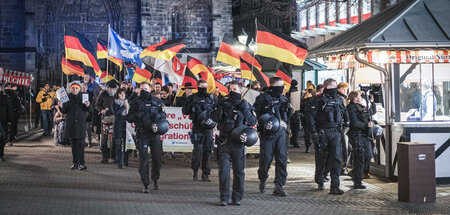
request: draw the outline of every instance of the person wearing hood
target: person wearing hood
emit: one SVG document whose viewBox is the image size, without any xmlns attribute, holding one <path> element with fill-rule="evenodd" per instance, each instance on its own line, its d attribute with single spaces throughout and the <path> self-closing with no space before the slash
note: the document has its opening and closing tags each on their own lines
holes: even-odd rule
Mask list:
<svg viewBox="0 0 450 215">
<path fill-rule="evenodd" d="M 114 116 L 112 110 L 111 111 L 112 104 L 114 100 L 114 96 L 117 91 L 117 82 L 114 80 L 112 80 L 107 83 L 106 90 L 102 91 L 98 97 L 94 108 L 98 111 L 101 116 L 101 123 L 102 127 L 101 136 L 101 146 L 102 158 L 101 163 L 106 164 L 110 158 L 115 160 L 115 151 L 116 149 L 114 144 L 112 144 L 112 137 L 111 139 L 112 132 L 112 128 L 114 120 Z"/>
<path fill-rule="evenodd" d="M 309 106 L 307 107 L 306 122 L 311 133 L 311 138 L 315 146 L 315 160 L 316 164 L 315 177 L 315 181 L 318 185 L 318 190 L 324 190 L 324 175 L 327 165 L 327 159 L 330 170 L 331 180 L 331 185 L 330 194 L 341 195 L 345 192 L 340 189 L 340 177 L 342 166 L 342 156 L 341 137 L 344 127 L 348 125 L 349 119 L 347 111 L 344 105 L 344 101 L 337 94 L 337 84 L 335 79 L 326 79 L 323 84 L 323 93 L 319 96 L 314 97 Z"/>
<path fill-rule="evenodd" d="M 161 100 L 155 97 L 151 96 L 151 85 L 147 82 L 143 82 L 140 86 L 141 89 L 139 97 L 132 102 L 126 118 L 128 122 L 135 124 L 136 130 L 137 148 L 139 151 L 139 158 L 140 162 L 139 171 L 143 185 L 144 185 L 143 193 L 149 193 L 148 187 L 150 182 L 149 159 L 148 148 L 150 148 L 151 154 L 151 178 L 154 184 L 154 190 L 159 190 L 158 182 L 160 175 L 160 170 L 162 166 L 163 158 L 163 153 L 161 135 L 154 132 L 152 124 L 162 120 L 166 120 L 166 114 L 163 110 L 163 105 Z"/>
<path fill-rule="evenodd" d="M 73 164 L 71 168 L 73 170 L 77 169 L 82 170 L 86 170 L 84 155 L 85 140 L 86 130 L 86 121 L 87 113 L 89 110 L 90 102 L 88 101 L 82 102 L 81 86 L 79 82 L 71 82 L 70 89 L 71 93 L 68 95 L 69 101 L 62 104 L 62 107 L 56 105 L 56 108 L 60 110 L 62 114 L 66 114 L 66 125 L 64 134 L 66 138 L 70 139 L 71 144 L 73 160 Z"/>
<path fill-rule="evenodd" d="M 211 94 L 207 93 L 207 82 L 202 79 L 197 82 L 198 92 L 188 97 L 187 97 L 185 105 L 181 108 L 184 115 L 189 115 L 189 118 L 192 120 L 193 126 L 191 134 L 191 141 L 194 146 L 192 157 L 193 180 L 198 181 L 198 170 L 201 163 L 202 175 L 202 181 L 209 182 L 209 177 L 211 169 L 210 166 L 210 157 L 212 152 L 213 142 L 213 127 L 209 127 L 212 123 L 209 117 L 212 110 L 216 108 L 218 98 Z M 207 116 L 202 119 L 200 116 L 202 113 Z M 209 124 L 204 123 L 209 121 Z"/>
<path fill-rule="evenodd" d="M 126 98 L 126 89 L 121 88 L 117 92 L 114 98 L 114 101 L 112 105 L 112 110 L 114 115 L 113 138 L 116 149 L 116 162 L 119 169 L 121 169 L 124 164 L 125 149 L 126 131 L 126 117 L 128 112 L 129 106 L 128 101 Z"/>
<path fill-rule="evenodd" d="M 286 136 L 287 122 L 292 114 L 292 108 L 288 99 L 282 95 L 284 88 L 284 83 L 282 79 L 278 77 L 272 77 L 270 80 L 270 86 L 267 92 L 258 96 L 254 104 L 255 111 L 258 118 L 258 129 L 260 136 L 260 156 L 258 174 L 260 183 L 259 188 L 260 192 L 264 193 L 266 189 L 266 181 L 268 177 L 268 172 L 274 156 L 275 158 L 275 178 L 274 183 L 275 185 L 273 193 L 274 196 L 288 196 L 282 187 L 286 184 L 287 172 L 287 151 Z M 271 117 L 275 117 L 278 121 L 280 125 L 279 129 L 273 133 L 266 132 L 267 127 L 262 125 L 264 124 L 260 117 L 268 113 Z"/>
</svg>

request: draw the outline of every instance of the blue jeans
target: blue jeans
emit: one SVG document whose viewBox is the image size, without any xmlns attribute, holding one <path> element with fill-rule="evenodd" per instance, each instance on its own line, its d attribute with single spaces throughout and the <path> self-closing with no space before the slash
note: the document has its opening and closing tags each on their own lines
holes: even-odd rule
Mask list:
<svg viewBox="0 0 450 215">
<path fill-rule="evenodd" d="M 51 110 L 41 110 L 42 120 L 42 125 L 44 130 L 44 134 L 51 134 L 51 131 L 53 127 L 53 114 Z"/>
</svg>

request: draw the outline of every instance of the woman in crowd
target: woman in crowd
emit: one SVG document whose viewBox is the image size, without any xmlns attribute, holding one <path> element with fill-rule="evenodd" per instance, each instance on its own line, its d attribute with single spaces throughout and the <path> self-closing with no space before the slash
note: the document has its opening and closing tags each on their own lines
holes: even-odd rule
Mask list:
<svg viewBox="0 0 450 215">
<path fill-rule="evenodd" d="M 123 168 L 124 162 L 125 147 L 126 131 L 126 116 L 128 112 L 129 106 L 128 101 L 126 98 L 126 90 L 121 88 L 117 92 L 114 98 L 112 105 L 112 110 L 114 115 L 113 134 L 113 140 L 116 147 L 116 162 L 119 169 Z"/>
</svg>

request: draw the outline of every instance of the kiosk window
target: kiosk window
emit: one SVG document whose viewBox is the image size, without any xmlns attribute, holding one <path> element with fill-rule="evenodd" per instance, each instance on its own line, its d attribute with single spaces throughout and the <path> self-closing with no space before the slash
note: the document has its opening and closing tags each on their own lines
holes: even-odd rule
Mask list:
<svg viewBox="0 0 450 215">
<path fill-rule="evenodd" d="M 399 85 L 399 96 L 396 103 L 400 105 L 400 121 L 450 121 L 450 88 L 450 64 L 429 63 L 431 64 L 399 64 L 399 71 L 398 81 Z"/>
</svg>

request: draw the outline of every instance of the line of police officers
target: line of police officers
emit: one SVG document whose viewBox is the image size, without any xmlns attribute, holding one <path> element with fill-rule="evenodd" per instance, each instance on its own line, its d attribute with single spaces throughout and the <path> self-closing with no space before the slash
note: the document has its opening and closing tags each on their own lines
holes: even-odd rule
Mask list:
<svg viewBox="0 0 450 215">
<path fill-rule="evenodd" d="M 287 148 L 286 137 L 288 120 L 293 113 L 289 100 L 283 95 L 284 85 L 283 80 L 274 76 L 270 81 L 269 90 L 257 97 L 253 106 L 242 99 L 241 91 L 242 85 L 238 82 L 231 82 L 228 87 L 229 95 L 219 98 L 207 93 L 207 83 L 203 80 L 198 81 L 197 86 L 198 92 L 188 97 L 182 109 L 183 114 L 188 115 L 194 124 L 190 134 L 192 143 L 194 147 L 192 157 L 193 180 L 198 181 L 198 171 L 201 166 L 202 180 L 208 182 L 211 169 L 209 164 L 213 146 L 213 134 L 212 130 L 216 125 L 220 133 L 216 139 L 219 170 L 220 194 L 220 205 L 226 206 L 231 198 L 231 204 L 239 206 L 243 196 L 244 188 L 245 146 L 253 146 L 257 141 L 259 132 L 260 146 L 260 154 L 258 176 L 260 182 L 259 189 L 261 193 L 265 193 L 270 165 L 275 156 L 275 175 L 273 196 L 288 196 L 282 187 L 286 184 L 287 172 Z M 324 189 L 324 173 L 328 162 L 331 174 L 331 194 L 343 194 L 343 190 L 339 190 L 342 158 L 341 137 L 344 127 L 349 125 L 356 137 L 351 140 L 352 144 L 366 143 L 368 137 L 367 128 L 373 126 L 369 121 L 366 109 L 359 106 L 350 119 L 342 98 L 337 95 L 336 81 L 328 78 L 324 83 L 324 90 L 322 94 L 313 98 L 308 104 L 306 118 L 306 123 L 316 150 L 316 165 L 315 180 L 320 191 Z M 139 97 L 130 102 L 130 110 L 126 120 L 136 124 L 137 141 L 140 157 L 140 165 L 139 170 L 144 187 L 144 194 L 149 192 L 148 186 L 150 182 L 148 156 L 148 149 L 150 147 L 152 163 L 151 178 L 154 184 L 154 189 L 158 190 L 158 181 L 162 164 L 162 143 L 160 136 L 168 131 L 168 124 L 161 100 L 151 96 L 151 86 L 147 83 L 142 83 Z M 360 176 L 362 170 L 370 159 L 369 153 L 360 153 L 354 158 L 358 159 L 355 175 Z M 360 120 L 367 124 L 366 126 L 352 126 L 352 120 Z M 355 189 L 362 189 L 361 178 L 356 176 L 355 183 Z M 230 164 L 233 171 L 233 187 L 230 195 Z M 371 150 L 368 146 L 353 148 Z M 258 121 L 257 131 L 252 128 Z"/>
</svg>

